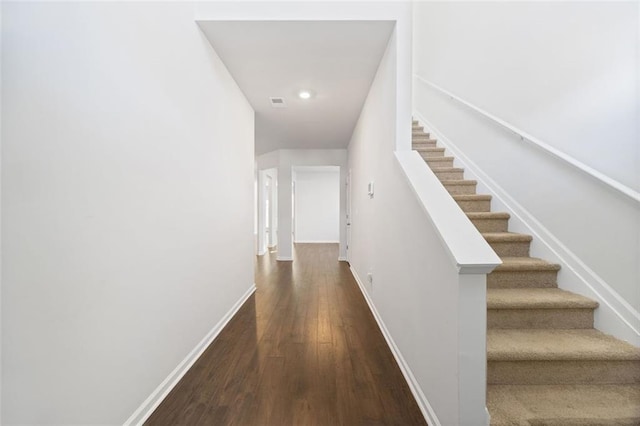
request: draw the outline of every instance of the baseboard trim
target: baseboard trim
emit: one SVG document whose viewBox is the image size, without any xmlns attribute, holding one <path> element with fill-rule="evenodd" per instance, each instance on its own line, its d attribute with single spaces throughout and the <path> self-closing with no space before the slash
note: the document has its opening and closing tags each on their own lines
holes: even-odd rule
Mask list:
<svg viewBox="0 0 640 426">
<path fill-rule="evenodd" d="M 354 268 L 350 266 L 350 270 L 364 297 L 397 363 L 404 377 L 407 382 L 414 397 L 427 423 L 432 426 L 441 426 L 439 419 L 428 401 L 416 379 L 388 331 L 373 302 L 366 291 L 363 284 Z"/>
<path fill-rule="evenodd" d="M 240 308 L 255 291 L 256 287 L 255 282 L 224 316 L 207 334 L 183 360 L 164 380 L 138 408 L 124 423 L 124 426 L 138 426 L 144 423 L 182 378 L 195 362 L 210 345 Z"/>
<path fill-rule="evenodd" d="M 285 257 L 277 256 L 276 259 L 278 261 L 293 261 L 293 258 L 291 257 Z"/>
<path fill-rule="evenodd" d="M 293 242 L 295 243 L 308 244 L 338 244 L 339 242 L 340 241 L 326 240 L 297 240 Z"/>
<path fill-rule="evenodd" d="M 338 261 L 348 261 L 348 259 L 344 256 L 339 256 Z"/>
<path fill-rule="evenodd" d="M 495 200 L 511 214 L 511 220 L 516 222 L 535 238 L 544 248 L 543 256 L 560 264 L 565 275 L 563 281 L 559 281 L 559 287 L 571 291 L 593 298 L 599 302 L 600 306 L 596 314 L 596 327 L 606 333 L 627 341 L 635 345 L 640 345 L 640 314 L 595 272 L 559 240 L 526 209 L 514 199 L 496 182 L 483 171 L 475 162 L 470 159 L 448 138 L 432 123 L 427 120 L 418 112 L 414 111 L 414 117 L 420 121 L 430 133 L 440 141 L 444 147 L 450 150 L 464 167 L 466 171 L 492 194 Z"/>
</svg>

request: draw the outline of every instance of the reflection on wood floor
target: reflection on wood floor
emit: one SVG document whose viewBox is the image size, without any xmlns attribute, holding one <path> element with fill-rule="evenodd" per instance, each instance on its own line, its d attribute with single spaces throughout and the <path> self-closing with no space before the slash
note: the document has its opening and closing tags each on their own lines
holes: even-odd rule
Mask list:
<svg viewBox="0 0 640 426">
<path fill-rule="evenodd" d="M 276 262 L 276 253 L 270 253 L 258 258 L 256 265 L 257 290 L 148 420 L 146 425 L 274 425 L 425 425 L 424 420 L 396 363 L 352 275 L 346 262 L 338 262 L 338 244 L 295 244 L 294 262 Z"/>
</svg>

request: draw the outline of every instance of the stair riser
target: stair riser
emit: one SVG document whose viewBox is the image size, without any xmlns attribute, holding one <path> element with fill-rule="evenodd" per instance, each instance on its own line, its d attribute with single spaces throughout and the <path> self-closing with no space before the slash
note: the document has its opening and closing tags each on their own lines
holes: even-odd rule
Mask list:
<svg viewBox="0 0 640 426">
<path fill-rule="evenodd" d="M 557 271 L 539 270 L 541 271 L 501 271 L 497 270 L 487 275 L 487 286 L 490 288 L 552 288 L 557 287 Z"/>
<path fill-rule="evenodd" d="M 508 219 L 504 218 L 498 218 L 496 219 L 471 219 L 471 221 L 477 229 L 481 232 L 508 232 Z"/>
<path fill-rule="evenodd" d="M 433 148 L 437 147 L 437 146 L 435 141 L 431 141 L 417 142 L 414 141 L 412 144 L 412 148 L 414 149 L 427 148 Z"/>
<path fill-rule="evenodd" d="M 436 176 L 441 180 L 463 180 L 464 178 L 464 172 L 462 171 L 439 171 L 434 169 L 433 171 Z"/>
<path fill-rule="evenodd" d="M 429 133 L 423 132 L 414 132 L 416 131 L 412 132 L 412 140 L 423 139 L 430 139 L 430 137 Z"/>
<path fill-rule="evenodd" d="M 562 361 L 558 360 L 550 361 L 488 361 L 487 380 L 488 384 L 546 385 L 577 384 L 631 384 L 640 383 L 640 361 L 592 361 L 572 360 Z"/>
<path fill-rule="evenodd" d="M 491 200 L 482 200 L 480 201 L 457 201 L 458 204 L 464 212 L 489 212 L 491 207 Z"/>
<path fill-rule="evenodd" d="M 594 418 L 586 418 L 568 419 L 562 415 L 560 415 L 556 418 L 545 418 L 540 421 L 533 419 L 526 422 L 527 426 L 636 426 L 640 425 L 640 415 L 637 415 L 637 411 L 632 413 L 632 417 L 619 418 L 618 416 L 614 414 L 614 418 L 608 418 L 604 419 L 600 417 Z M 516 423 L 503 424 L 505 423 L 494 423 L 492 418 L 491 426 L 512 426 Z M 575 408 L 571 411 L 578 412 Z M 522 423 L 517 423 L 518 425 L 522 425 Z"/>
<path fill-rule="evenodd" d="M 593 328 L 593 309 L 565 309 L 560 308 L 556 309 L 487 309 L 487 327 L 493 329 L 588 329 Z"/>
<path fill-rule="evenodd" d="M 412 128 L 412 132 L 414 133 L 419 132 L 423 132 L 425 127 L 417 125 L 413 125 Z"/>
<path fill-rule="evenodd" d="M 466 195 L 475 194 L 476 192 L 476 185 L 459 185 L 443 184 L 447 190 L 451 195 Z"/>
<path fill-rule="evenodd" d="M 489 242 L 489 244 L 499 257 L 528 257 L 530 250 L 530 241 L 522 242 Z"/>
<path fill-rule="evenodd" d="M 418 148 L 436 148 L 437 146 L 437 141 L 432 139 L 424 138 L 417 139 L 415 138 L 413 139 L 412 140 L 412 146 Z"/>
<path fill-rule="evenodd" d="M 444 149 L 435 151 L 418 151 L 420 155 L 421 155 L 423 159 L 439 158 L 444 156 Z"/>
<path fill-rule="evenodd" d="M 437 168 L 452 168 L 453 166 L 453 159 L 445 159 L 445 157 L 441 157 L 443 158 L 430 158 L 425 160 L 427 163 L 432 169 Z"/>
</svg>

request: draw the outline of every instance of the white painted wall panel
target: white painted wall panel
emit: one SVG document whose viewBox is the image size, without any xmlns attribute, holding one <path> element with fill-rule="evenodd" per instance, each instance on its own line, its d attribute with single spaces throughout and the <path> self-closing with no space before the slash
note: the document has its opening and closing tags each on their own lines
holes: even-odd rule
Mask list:
<svg viewBox="0 0 640 426">
<path fill-rule="evenodd" d="M 253 282 L 253 111 L 194 21 L 191 3 L 3 3 L 2 42 L 2 265 L 2 318 L 3 424 L 122 424 L 249 289 Z"/>
<path fill-rule="evenodd" d="M 640 23 L 637 2 L 417 2 L 414 7 L 414 30 L 414 72 L 533 135 L 605 174 L 635 189 L 640 189 L 640 148 L 638 130 L 638 86 L 640 77 L 638 50 L 638 31 Z"/>
</svg>

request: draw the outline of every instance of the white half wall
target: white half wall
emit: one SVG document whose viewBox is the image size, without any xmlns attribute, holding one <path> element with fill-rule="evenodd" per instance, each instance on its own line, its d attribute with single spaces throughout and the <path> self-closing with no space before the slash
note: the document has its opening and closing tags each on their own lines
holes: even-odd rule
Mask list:
<svg viewBox="0 0 640 426">
<path fill-rule="evenodd" d="M 294 168 L 294 211 L 295 227 L 294 238 L 295 242 L 307 243 L 322 242 L 339 242 L 340 214 L 340 167 L 318 167 L 316 168 Z"/>
<path fill-rule="evenodd" d="M 253 110 L 195 23 L 193 3 L 52 3 L 2 2 L 2 300 L 2 424 L 123 424 L 247 293 L 253 284 Z"/>
<path fill-rule="evenodd" d="M 410 59 L 401 52 L 411 47 L 405 31 L 411 32 L 410 8 L 405 18 L 399 20 L 381 62 L 348 148 L 349 156 L 351 215 L 351 234 L 349 252 L 351 268 L 366 297 L 428 423 L 432 425 L 488 425 L 485 400 L 486 378 L 486 273 L 500 261 L 416 152 L 410 152 L 411 115 L 403 113 L 410 99 L 403 98 L 406 87 L 410 87 Z M 373 197 L 369 192 L 369 183 L 374 183 Z"/>
<path fill-rule="evenodd" d="M 640 98 L 638 92 L 640 73 L 640 10 L 637 2 L 431 2 L 414 4 L 414 113 L 444 145 L 452 148 L 471 178 L 480 179 L 480 190 L 494 192 L 493 208 L 512 212 L 510 226 L 513 231 L 533 234 L 532 255 L 560 263 L 559 286 L 599 300 L 601 306 L 596 312 L 596 328 L 640 345 L 640 204 L 543 151 L 426 84 L 426 79 L 543 141 L 552 147 L 635 190 L 640 189 Z"/>
</svg>

